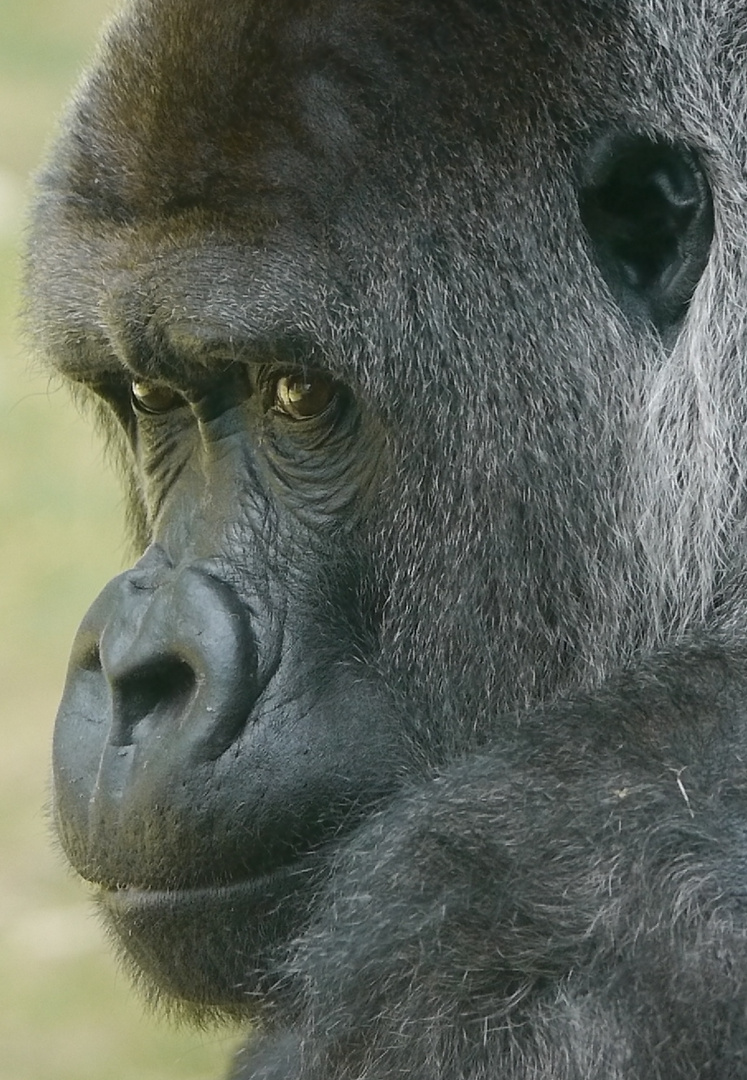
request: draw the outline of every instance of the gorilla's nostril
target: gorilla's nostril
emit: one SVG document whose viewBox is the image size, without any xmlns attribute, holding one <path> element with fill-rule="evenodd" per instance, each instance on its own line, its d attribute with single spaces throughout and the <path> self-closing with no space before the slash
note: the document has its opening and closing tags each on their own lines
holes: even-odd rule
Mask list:
<svg viewBox="0 0 747 1080">
<path fill-rule="evenodd" d="M 129 673 L 119 679 L 113 689 L 115 721 L 115 741 L 124 744 L 130 741 L 135 727 L 146 720 L 158 721 L 166 718 L 176 721 L 184 714 L 195 691 L 197 680 L 192 668 L 183 660 L 173 657 L 162 657 L 147 666 Z"/>
</svg>

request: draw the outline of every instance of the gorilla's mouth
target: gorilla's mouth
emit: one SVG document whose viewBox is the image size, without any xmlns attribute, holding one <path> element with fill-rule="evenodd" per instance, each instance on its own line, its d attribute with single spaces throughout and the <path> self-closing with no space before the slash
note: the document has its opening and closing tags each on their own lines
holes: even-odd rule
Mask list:
<svg viewBox="0 0 747 1080">
<path fill-rule="evenodd" d="M 234 881 L 218 882 L 202 885 L 176 885 L 172 887 L 152 887 L 137 885 L 98 886 L 94 897 L 107 913 L 156 912 L 164 908 L 173 912 L 181 907 L 208 908 L 228 902 L 243 904 L 250 902 L 263 903 L 280 890 L 284 893 L 301 887 L 302 880 L 306 880 L 311 872 L 308 866 L 311 857 L 302 855 L 293 860 Z"/>
</svg>

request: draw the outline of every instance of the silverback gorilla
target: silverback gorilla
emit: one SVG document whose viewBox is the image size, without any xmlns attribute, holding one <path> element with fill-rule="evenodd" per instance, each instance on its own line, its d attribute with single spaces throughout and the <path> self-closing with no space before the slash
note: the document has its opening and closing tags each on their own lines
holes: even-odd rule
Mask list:
<svg viewBox="0 0 747 1080">
<path fill-rule="evenodd" d="M 239 1054 L 232 1076 L 246 1080 L 736 1080 L 747 1074 L 747 5 L 729 0 L 136 0 L 112 24 L 37 186 L 26 299 L 40 351 L 100 416 L 124 470 L 139 561 L 104 588 L 77 636 L 54 739 L 54 810 L 61 843 L 75 869 L 93 884 L 111 932 L 146 991 L 198 1017 L 251 1018 L 259 1034 Z"/>
</svg>

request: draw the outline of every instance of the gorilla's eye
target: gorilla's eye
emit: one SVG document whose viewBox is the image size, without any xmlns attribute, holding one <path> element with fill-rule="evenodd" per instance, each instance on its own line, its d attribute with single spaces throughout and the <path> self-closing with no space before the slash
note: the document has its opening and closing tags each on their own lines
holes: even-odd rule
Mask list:
<svg viewBox="0 0 747 1080">
<path fill-rule="evenodd" d="M 163 413 L 177 406 L 182 400 L 178 394 L 166 385 L 154 383 L 135 381 L 131 387 L 132 400 L 136 409 L 148 413 Z"/>
<path fill-rule="evenodd" d="M 324 412 L 334 398 L 336 390 L 334 382 L 327 377 L 315 374 L 311 375 L 298 373 L 284 376 L 278 379 L 275 385 L 273 406 L 275 410 L 294 420 L 301 420 L 315 417 Z"/>
</svg>

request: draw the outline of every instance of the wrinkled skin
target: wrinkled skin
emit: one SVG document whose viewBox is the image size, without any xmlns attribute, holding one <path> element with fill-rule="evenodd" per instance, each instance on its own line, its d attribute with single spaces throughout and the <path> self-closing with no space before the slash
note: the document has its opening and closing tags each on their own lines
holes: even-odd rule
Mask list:
<svg viewBox="0 0 747 1080">
<path fill-rule="evenodd" d="M 138 560 L 96 599 L 77 636 L 54 739 L 55 820 L 70 863 L 98 888 L 98 901 L 141 985 L 195 1015 L 244 1017 L 261 1030 L 234 1063 L 236 1080 L 582 1080 L 747 1079 L 747 630 L 744 577 L 747 404 L 745 118 L 747 12 L 729 2 L 499 0 L 137 0 L 113 24 L 39 181 L 28 260 L 28 310 L 40 350 L 96 411 L 123 464 Z"/>
</svg>

